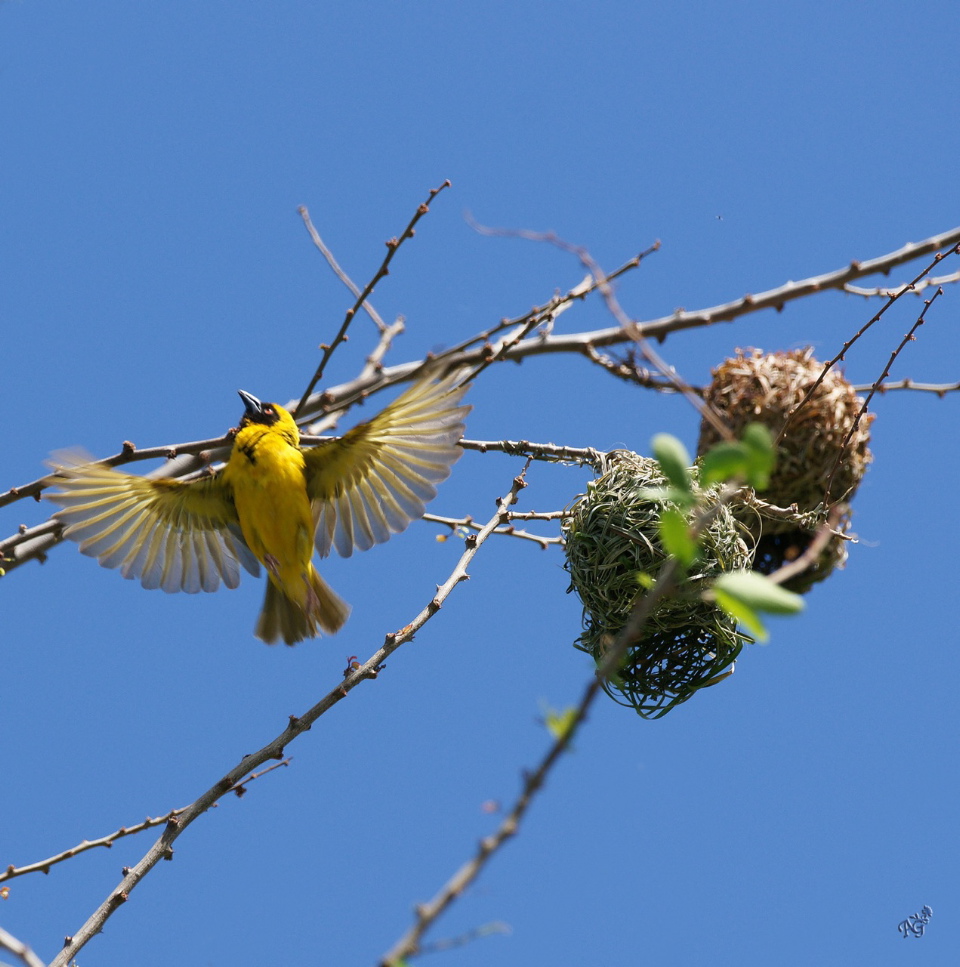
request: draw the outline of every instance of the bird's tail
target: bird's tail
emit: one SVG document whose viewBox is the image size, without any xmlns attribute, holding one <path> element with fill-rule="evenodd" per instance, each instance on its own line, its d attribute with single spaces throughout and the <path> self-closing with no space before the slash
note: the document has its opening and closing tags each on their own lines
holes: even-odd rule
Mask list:
<svg viewBox="0 0 960 967">
<path fill-rule="evenodd" d="M 269 644 L 275 643 L 282 638 L 285 644 L 292 645 L 306 638 L 318 636 L 320 630 L 328 634 L 334 634 L 341 628 L 349 614 L 351 608 L 328 585 L 310 563 L 308 574 L 308 591 L 306 605 L 302 607 L 286 595 L 274 582 L 272 576 L 268 577 L 264 602 L 255 630 L 255 636 Z"/>
</svg>

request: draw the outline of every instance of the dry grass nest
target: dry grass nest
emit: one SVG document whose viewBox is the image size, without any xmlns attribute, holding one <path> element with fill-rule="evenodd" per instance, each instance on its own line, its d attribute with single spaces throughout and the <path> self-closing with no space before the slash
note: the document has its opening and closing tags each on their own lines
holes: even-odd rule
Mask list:
<svg viewBox="0 0 960 967">
<path fill-rule="evenodd" d="M 667 484 L 655 461 L 624 450 L 609 454 L 606 470 L 571 505 L 571 515 L 564 523 L 566 570 L 583 606 L 583 631 L 575 646 L 591 655 L 598 664 L 627 620 L 640 588 L 638 572 L 655 576 L 667 557 L 659 541 L 658 524 L 665 502 L 650 497 L 648 490 Z M 703 554 L 679 590 L 661 602 L 637 641 L 631 643 L 619 674 L 603 682 L 606 690 L 616 701 L 632 707 L 644 717 L 659 717 L 729 670 L 748 638 L 738 630 L 736 622 L 712 604 L 703 600 L 700 592 L 720 573 L 750 566 L 750 552 L 739 525 L 728 507 L 722 506 L 702 536 Z M 707 490 L 702 497 L 707 505 L 717 502 L 716 493 Z"/>
<path fill-rule="evenodd" d="M 825 369 L 808 348 L 785 352 L 764 353 L 759 349 L 740 350 L 713 370 L 713 379 L 703 397 L 738 437 L 749 422 L 763 422 L 778 440 L 777 463 L 768 488 L 760 494 L 763 500 L 782 509 L 795 505 L 800 516 L 838 503 L 843 513 L 842 532 L 851 524 L 849 503 L 873 457 L 868 447 L 873 414 L 861 413 L 863 402 L 841 372 L 833 368 L 817 383 Z M 811 542 L 815 529 L 791 520 L 754 513 L 737 514 L 751 532 L 756 543 L 754 568 L 768 575 L 804 552 Z M 846 562 L 846 542 L 837 536 L 830 541 L 816 565 L 786 584 L 787 589 L 802 593 Z M 715 428 L 703 421 L 697 452 L 701 455 L 720 440 Z"/>
</svg>

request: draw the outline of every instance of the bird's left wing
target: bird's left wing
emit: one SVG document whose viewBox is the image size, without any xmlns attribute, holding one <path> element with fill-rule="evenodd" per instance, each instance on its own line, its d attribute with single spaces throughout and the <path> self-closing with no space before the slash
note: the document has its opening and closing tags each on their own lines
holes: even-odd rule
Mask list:
<svg viewBox="0 0 960 967">
<path fill-rule="evenodd" d="M 216 591 L 222 581 L 229 589 L 239 585 L 240 564 L 253 575 L 259 575 L 259 564 L 242 537 L 232 495 L 222 480 L 222 474 L 186 482 L 168 478 L 149 478 L 123 473 L 93 462 L 81 453 L 57 453 L 51 463 L 57 472 L 49 481 L 60 489 L 48 498 L 62 506 L 54 515 L 64 526 L 64 536 L 78 542 L 83 553 L 98 559 L 102 566 L 119 569 L 125 578 L 139 578 L 144 588 L 160 588 L 168 592 Z"/>
<path fill-rule="evenodd" d="M 365 550 L 404 530 L 410 522 L 423 516 L 426 503 L 436 495 L 436 485 L 449 477 L 451 465 L 463 454 L 457 444 L 464 432 L 464 418 L 471 408 L 461 403 L 468 386 L 462 385 L 464 373 L 460 370 L 437 381 L 431 376 L 419 381 L 373 419 L 350 430 L 343 437 L 304 451 L 307 485 L 315 522 L 315 543 L 320 555 L 325 557 L 333 547 L 344 557 L 349 557 L 354 549 Z"/>
</svg>

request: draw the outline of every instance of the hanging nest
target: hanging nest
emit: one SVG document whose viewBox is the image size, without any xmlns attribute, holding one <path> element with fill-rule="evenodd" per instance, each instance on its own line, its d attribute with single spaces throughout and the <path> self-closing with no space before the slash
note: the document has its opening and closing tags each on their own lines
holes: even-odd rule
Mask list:
<svg viewBox="0 0 960 967">
<path fill-rule="evenodd" d="M 863 402 L 840 371 L 829 370 L 806 402 L 800 405 L 823 372 L 824 366 L 814 358 L 810 348 L 765 354 L 758 349 L 742 350 L 713 370 L 713 379 L 703 398 L 739 438 L 748 423 L 763 422 L 777 438 L 786 424 L 787 429 L 777 443 L 777 462 L 767 489 L 760 494 L 763 500 L 779 508 L 797 507 L 792 519 L 757 512 L 737 513 L 756 541 L 754 569 L 768 575 L 804 552 L 812 540 L 817 525 L 797 519 L 838 503 L 843 513 L 840 531 L 847 531 L 850 521 L 849 501 L 857 489 L 872 458 L 868 445 L 873 414 L 861 413 Z M 846 562 L 846 542 L 840 537 L 832 538 L 815 565 L 783 586 L 802 594 Z M 702 421 L 697 455 L 702 455 L 721 439 L 714 426 Z"/>
<path fill-rule="evenodd" d="M 815 536 L 814 530 L 798 526 L 788 531 L 763 535 L 756 541 L 752 568 L 765 575 L 772 574 L 785 564 L 795 560 L 808 549 Z M 800 573 L 782 582 L 782 587 L 797 594 L 805 594 L 816 584 L 824 580 L 836 569 L 844 567 L 847 559 L 847 541 L 839 536 L 832 536 L 813 564 Z M 845 534 L 849 529 L 851 512 L 847 507 L 837 530 Z"/>
<path fill-rule="evenodd" d="M 667 486 L 656 461 L 625 451 L 616 451 L 608 456 L 607 469 L 571 505 L 571 515 L 564 523 L 566 570 L 583 606 L 583 632 L 574 645 L 592 656 L 598 665 L 628 619 L 640 588 L 638 572 L 656 576 L 667 557 L 659 541 L 658 522 L 666 503 L 651 498 L 646 490 Z M 603 682 L 603 687 L 617 702 L 634 708 L 643 717 L 657 718 L 730 671 L 744 643 L 751 640 L 738 631 L 736 622 L 712 604 L 702 600 L 700 592 L 708 581 L 720 573 L 750 566 L 750 553 L 730 509 L 722 506 L 702 536 L 702 556 L 678 591 L 661 601 L 647 622 L 639 639 L 631 644 L 619 673 Z M 717 502 L 709 491 L 703 496 L 708 504 Z"/>
</svg>

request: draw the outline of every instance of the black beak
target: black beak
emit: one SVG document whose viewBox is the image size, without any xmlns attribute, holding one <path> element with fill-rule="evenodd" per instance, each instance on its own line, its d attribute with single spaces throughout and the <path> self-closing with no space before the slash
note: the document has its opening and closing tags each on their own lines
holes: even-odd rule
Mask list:
<svg viewBox="0 0 960 967">
<path fill-rule="evenodd" d="M 263 407 L 261 401 L 252 395 L 240 389 L 238 393 L 244 403 L 246 415 L 255 420 L 263 417 Z"/>
</svg>

